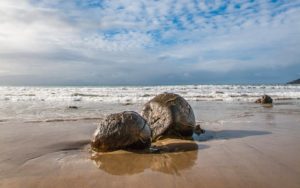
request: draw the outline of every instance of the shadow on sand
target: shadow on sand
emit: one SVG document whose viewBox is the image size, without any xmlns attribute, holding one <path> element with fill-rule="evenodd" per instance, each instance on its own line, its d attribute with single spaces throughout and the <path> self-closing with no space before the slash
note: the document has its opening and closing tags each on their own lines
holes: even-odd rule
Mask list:
<svg viewBox="0 0 300 188">
<path fill-rule="evenodd" d="M 206 141 L 214 139 L 229 139 L 242 138 L 252 136 L 257 136 L 262 135 L 271 134 L 271 132 L 265 131 L 246 130 L 223 130 L 219 131 L 205 130 L 207 131 L 203 134 L 199 135 L 194 134 L 192 138 L 196 141 Z"/>
</svg>

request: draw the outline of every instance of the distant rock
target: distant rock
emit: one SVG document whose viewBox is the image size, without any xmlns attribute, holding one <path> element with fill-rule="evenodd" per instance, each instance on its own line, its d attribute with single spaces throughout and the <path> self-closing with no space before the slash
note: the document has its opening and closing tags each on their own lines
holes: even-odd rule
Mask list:
<svg viewBox="0 0 300 188">
<path fill-rule="evenodd" d="M 99 126 L 96 130 L 91 141 L 91 145 L 93 150 L 100 151 L 111 151 L 121 149 L 144 149 L 151 146 L 151 131 L 147 123 L 144 118 L 137 113 L 132 111 L 124 111 L 124 112 L 112 114 L 107 116 L 104 121 L 101 122 Z"/>
<path fill-rule="evenodd" d="M 124 106 L 134 105 L 132 104 L 134 103 L 127 102 L 122 104 Z"/>
<path fill-rule="evenodd" d="M 68 106 L 69 109 L 78 109 L 78 107 L 76 106 Z"/>
<path fill-rule="evenodd" d="M 300 79 L 299 79 L 286 83 L 289 84 L 300 84 Z"/>
<path fill-rule="evenodd" d="M 255 103 L 266 104 L 272 104 L 273 100 L 270 96 L 267 95 L 263 95 L 263 96 L 255 101 Z"/>
</svg>

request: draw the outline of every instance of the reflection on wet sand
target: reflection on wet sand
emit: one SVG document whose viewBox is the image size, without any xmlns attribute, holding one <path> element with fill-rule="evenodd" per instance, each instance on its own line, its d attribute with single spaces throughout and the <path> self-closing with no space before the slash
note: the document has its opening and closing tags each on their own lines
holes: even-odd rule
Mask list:
<svg viewBox="0 0 300 188">
<path fill-rule="evenodd" d="M 265 131 L 243 130 L 228 130 L 216 131 L 208 130 L 204 133 L 199 136 L 194 135 L 193 137 L 194 141 L 189 140 L 175 139 L 165 139 L 155 142 L 152 146 L 157 152 L 140 152 L 118 151 L 106 153 L 93 153 L 92 159 L 98 168 L 110 174 L 115 175 L 129 175 L 134 174 L 141 173 L 148 169 L 165 173 L 170 174 L 180 175 L 180 171 L 184 169 L 188 169 L 192 167 L 197 159 L 198 150 L 208 148 L 208 145 L 197 144 L 195 141 L 200 141 L 205 141 L 213 139 L 226 139 L 241 138 L 251 136 L 270 134 L 272 132 Z"/>
<path fill-rule="evenodd" d="M 199 145 L 192 141 L 184 140 L 168 139 L 154 143 L 156 149 L 158 149 L 159 153 L 143 152 L 145 153 L 123 151 L 119 151 L 107 153 L 98 153 L 93 155 L 92 159 L 98 168 L 110 174 L 115 175 L 128 175 L 140 173 L 150 168 L 153 171 L 158 171 L 163 173 L 170 174 L 180 175 L 180 171 L 184 169 L 188 169 L 192 167 L 197 159 L 198 150 L 207 148 L 207 145 Z"/>
<path fill-rule="evenodd" d="M 273 104 L 262 104 L 262 107 L 267 108 L 272 108 L 273 106 Z"/>
</svg>

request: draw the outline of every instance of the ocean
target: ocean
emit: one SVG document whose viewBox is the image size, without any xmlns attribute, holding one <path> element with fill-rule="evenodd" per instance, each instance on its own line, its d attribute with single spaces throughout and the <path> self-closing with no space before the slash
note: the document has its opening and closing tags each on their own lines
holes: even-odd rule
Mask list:
<svg viewBox="0 0 300 188">
<path fill-rule="evenodd" d="M 252 103 L 263 94 L 269 94 L 275 101 L 294 100 L 296 103 L 300 98 L 300 85 L 176 85 L 174 86 L 148 86 L 134 87 L 130 86 L 108 87 L 0 87 L 0 122 L 13 121 L 56 121 L 96 118 L 100 118 L 107 114 L 112 112 L 116 109 L 121 110 L 130 110 L 137 109 L 156 95 L 165 92 L 171 92 L 176 93 L 184 97 L 188 102 L 213 102 L 236 103 Z"/>
</svg>

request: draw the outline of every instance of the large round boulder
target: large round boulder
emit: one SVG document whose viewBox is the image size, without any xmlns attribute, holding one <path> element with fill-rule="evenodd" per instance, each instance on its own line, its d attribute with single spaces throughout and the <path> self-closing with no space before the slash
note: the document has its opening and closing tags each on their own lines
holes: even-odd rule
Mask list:
<svg viewBox="0 0 300 188">
<path fill-rule="evenodd" d="M 143 149 L 151 146 L 151 131 L 147 123 L 144 118 L 137 113 L 132 111 L 123 111 L 125 112 L 112 114 L 107 116 L 100 124 L 96 130 L 91 141 L 91 146 L 93 150 L 100 151 L 109 151 L 121 149 Z"/>
<path fill-rule="evenodd" d="M 145 104 L 141 114 L 147 121 L 149 125 L 152 132 L 152 139 L 156 139 L 161 136 L 165 135 L 169 135 L 183 137 L 192 135 L 195 127 L 196 126 L 194 113 L 191 107 L 185 99 L 180 96 L 176 94 L 170 93 L 165 93 L 158 95 Z"/>
</svg>

